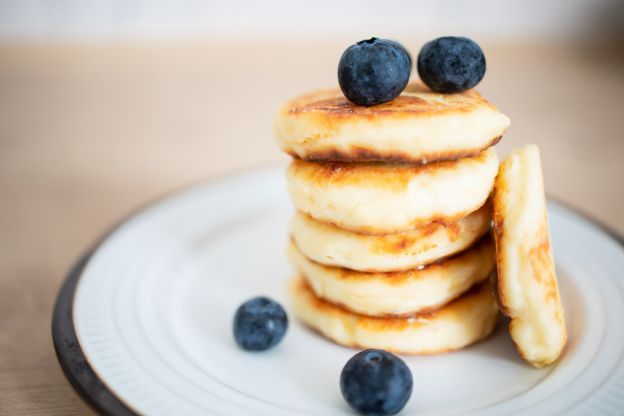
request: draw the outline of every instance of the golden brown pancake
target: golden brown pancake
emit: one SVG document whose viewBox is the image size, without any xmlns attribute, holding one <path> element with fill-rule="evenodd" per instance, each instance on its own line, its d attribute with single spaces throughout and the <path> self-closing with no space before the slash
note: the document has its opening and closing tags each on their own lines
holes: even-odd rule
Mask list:
<svg viewBox="0 0 624 416">
<path fill-rule="evenodd" d="M 539 149 L 534 145 L 528 145 L 511 153 L 502 163 L 496 182 L 493 203 L 498 276 L 497 291 L 500 307 L 504 314 L 511 318 L 509 329 L 517 349 L 522 358 L 537 368 L 548 365 L 559 357 L 566 343 L 567 335 L 550 241 L 549 230 Z"/>
<path fill-rule="evenodd" d="M 368 163 L 310 162 L 294 159 L 287 171 L 287 183 L 289 194 L 296 208 L 319 221 L 329 223 L 343 229 L 366 234 L 382 235 L 415 229 L 434 222 L 451 223 L 475 211 L 485 203 L 492 189 L 498 166 L 498 159 L 494 149 L 489 149 L 477 155 L 452 161 L 431 163 L 424 165 L 408 165 Z"/>
<path fill-rule="evenodd" d="M 324 266 L 309 259 L 301 253 L 295 244 L 291 242 L 288 252 L 292 264 L 305 279 L 316 295 L 320 298 L 341 306 L 355 313 L 373 316 L 401 316 L 412 315 L 437 308 L 460 296 L 474 285 L 487 279 L 492 273 L 495 267 L 494 246 L 493 242 L 488 236 L 472 248 L 460 254 L 425 267 L 398 272 L 374 273 L 365 273 L 337 267 Z"/>
<path fill-rule="evenodd" d="M 316 297 L 303 278 L 298 277 L 291 282 L 290 289 L 295 315 L 305 324 L 338 344 L 356 348 L 373 348 L 407 354 L 428 354 L 452 351 L 467 346 L 484 338 L 491 333 L 497 321 L 498 311 L 489 280 L 476 286 L 461 297 L 437 310 L 408 317 L 388 317 L 378 318 L 356 314 Z"/>
<path fill-rule="evenodd" d="M 347 100 L 339 89 L 322 90 L 298 97 L 289 102 L 279 111 L 276 121 L 276 136 L 281 149 L 295 157 L 308 160 L 355 162 L 368 161 L 411 163 L 423 163 L 442 160 L 451 160 L 476 154 L 496 143 L 510 124 L 510 120 L 474 90 L 451 94 L 436 93 L 419 83 L 411 83 L 400 96 L 387 103 L 368 107 L 355 105 Z"/>
<path fill-rule="evenodd" d="M 301 251 L 308 257 L 316 262 L 330 266 L 338 266 L 366 272 L 382 272 L 407 270 L 431 263 L 466 249 L 481 238 L 490 228 L 492 205 L 488 202 L 478 210 L 454 222 L 444 224 L 435 222 L 411 231 L 385 235 L 369 235 L 350 232 L 329 224 L 316 221 L 307 215 L 297 211 L 291 222 L 291 236 Z"/>
</svg>

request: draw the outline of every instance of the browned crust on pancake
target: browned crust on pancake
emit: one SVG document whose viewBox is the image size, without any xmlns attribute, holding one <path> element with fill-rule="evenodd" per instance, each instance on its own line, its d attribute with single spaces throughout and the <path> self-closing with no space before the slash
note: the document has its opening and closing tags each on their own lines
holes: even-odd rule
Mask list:
<svg viewBox="0 0 624 416">
<path fill-rule="evenodd" d="M 369 315 L 353 310 L 347 305 L 341 302 L 330 301 L 319 298 L 321 301 L 330 303 L 337 308 L 349 313 L 364 317 L 367 317 L 381 319 L 392 319 L 403 320 L 408 319 L 417 315 L 422 318 L 433 316 L 434 313 L 449 303 L 456 300 L 471 290 L 473 290 L 476 285 L 472 285 L 466 292 L 459 294 L 447 302 L 442 303 L 423 308 L 418 311 L 417 314 L 413 313 L 399 314 L 387 314 L 383 313 L 375 315 Z"/>
<path fill-rule="evenodd" d="M 513 336 L 517 322 L 517 316 L 514 316 L 509 308 L 509 295 L 501 283 L 500 276 L 507 267 L 503 253 L 502 247 L 508 244 L 506 232 L 505 217 L 503 210 L 497 208 L 504 206 L 504 198 L 508 193 L 513 191 L 501 173 L 505 162 L 503 160 L 496 179 L 492 197 L 493 209 L 493 227 L 492 231 L 496 249 L 496 265 L 497 273 L 492 276 L 492 285 L 497 303 L 500 311 L 508 320 L 508 329 L 515 349 L 521 358 L 532 365 L 539 368 L 550 364 L 557 360 L 565 348 L 568 335 L 566 330 L 564 330 L 563 346 L 556 357 L 543 360 L 530 359 L 522 348 L 516 341 Z M 548 228 L 547 214 L 545 211 L 541 226 L 538 232 L 539 238 L 530 248 L 528 252 L 528 260 L 532 266 L 535 280 L 547 288 L 545 300 L 560 303 L 555 267 L 553 263 L 551 243 Z M 558 307 L 556 311 L 556 318 L 560 325 L 565 328 L 565 322 L 562 308 Z"/>
<path fill-rule="evenodd" d="M 450 112 L 468 112 L 477 107 L 487 107 L 495 109 L 493 105 L 483 98 L 476 90 L 472 89 L 463 92 L 451 94 L 436 93 L 421 83 L 415 82 L 409 84 L 401 95 L 390 101 L 382 104 L 371 106 L 360 106 L 352 103 L 345 97 L 339 88 L 320 90 L 303 95 L 292 100 L 285 106 L 284 111 L 293 116 L 312 114 L 326 118 L 326 122 L 330 125 L 333 119 L 342 119 L 346 118 L 353 119 L 362 118 L 366 119 L 392 117 L 408 117 L 438 115 Z M 431 99 L 425 99 L 411 94 L 423 93 L 431 95 Z M 444 99 L 435 99 L 436 96 Z"/>
<path fill-rule="evenodd" d="M 544 218 L 543 225 L 539 232 L 539 241 L 532 245 L 529 251 L 528 256 L 535 274 L 535 280 L 539 282 L 547 288 L 546 299 L 555 300 L 559 298 L 557 283 L 551 256 L 551 245 L 546 225 L 548 220 Z M 505 232 L 505 219 L 501 210 L 494 209 L 492 214 L 494 223 L 493 232 L 495 243 L 497 248 L 496 253 L 497 275 L 499 275 L 506 266 L 504 257 L 499 247 L 503 247 L 506 243 Z M 497 178 L 493 195 L 494 206 L 502 206 L 504 195 L 508 190 L 507 183 L 499 178 Z M 512 317 L 510 312 L 507 307 L 507 294 L 496 277 L 496 290 L 497 298 L 501 311 L 505 316 Z M 563 323 L 563 318 L 558 315 L 558 319 Z"/>
<path fill-rule="evenodd" d="M 461 231 L 461 226 L 459 223 L 465 216 L 457 220 L 449 223 L 435 222 L 430 223 L 424 226 L 419 229 L 419 234 L 415 235 L 409 232 L 402 232 L 394 234 L 389 234 L 382 239 L 377 240 L 372 244 L 371 251 L 380 254 L 392 254 L 401 253 L 408 247 L 414 244 L 417 240 L 427 236 L 437 231 L 442 228 L 446 231 L 449 241 L 453 242 L 457 240 Z M 480 210 L 491 210 L 491 204 L 489 198 L 483 206 L 468 215 L 471 215 Z M 475 241 L 482 237 L 483 233 L 475 238 Z M 431 247 L 423 248 L 424 251 L 430 248 L 434 248 L 434 244 Z M 487 228 L 484 232 L 486 234 Z"/>
<path fill-rule="evenodd" d="M 431 216 L 425 219 L 420 219 L 412 221 L 408 229 L 392 232 L 392 234 L 407 232 L 433 224 L 437 224 L 448 227 L 481 208 L 484 205 L 483 204 L 473 209 L 469 209 L 452 216 L 447 216 L 437 215 Z M 387 230 L 380 230 L 376 228 L 363 226 L 357 227 L 346 227 L 331 221 L 324 221 L 316 218 L 312 218 L 316 221 L 340 228 L 356 234 L 372 236 L 384 236 L 389 235 Z"/>
<path fill-rule="evenodd" d="M 387 254 L 400 253 L 408 247 L 415 243 L 416 239 L 420 239 L 432 234 L 440 229 L 446 227 L 442 224 L 436 223 L 431 223 L 420 229 L 419 235 L 413 236 L 405 232 L 395 234 L 391 234 L 384 238 L 379 240 L 375 240 L 371 246 L 371 252 L 378 254 Z M 422 250 L 426 250 L 434 247 L 436 245 L 432 244 Z M 448 226 L 448 227 L 457 226 L 456 221 Z"/>
<path fill-rule="evenodd" d="M 500 247 L 503 247 L 505 238 L 504 226 L 505 220 L 503 213 L 498 210 L 493 209 L 492 217 L 494 226 L 492 232 L 494 239 L 496 250 L 496 264 L 497 272 L 493 280 L 497 302 L 501 311 L 505 316 L 510 317 L 510 312 L 506 305 L 508 304 L 505 291 L 501 285 L 498 276 L 506 266 Z M 508 190 L 507 183 L 497 176 L 492 196 L 492 200 L 493 206 L 498 206 L 502 205 L 503 196 Z"/>
<path fill-rule="evenodd" d="M 529 259 L 535 274 L 535 279 L 543 286 L 547 287 L 546 298 L 552 300 L 557 300 L 559 297 L 558 293 L 557 280 L 551 256 L 552 251 L 548 231 L 545 225 L 543 225 L 539 233 L 540 235 L 540 241 L 536 244 L 532 246 L 529 252 Z M 563 322 L 560 316 L 558 316 L 559 320 Z M 548 223 L 545 219 L 544 224 Z"/>
<path fill-rule="evenodd" d="M 325 269 L 332 269 L 338 271 L 341 279 L 350 280 L 383 279 L 387 283 L 399 285 L 407 280 L 416 279 L 418 273 L 445 267 L 444 263 L 451 260 L 455 260 L 461 257 L 466 257 L 474 254 L 472 250 L 480 251 L 485 249 L 485 246 L 492 244 L 492 238 L 487 234 L 465 249 L 447 256 L 438 259 L 419 268 L 395 271 L 379 272 L 369 272 L 353 270 L 345 267 L 324 265 L 310 258 L 306 257 L 308 261 Z M 295 240 L 291 235 L 290 241 L 304 257 Z M 494 264 L 492 264 L 492 269 L 488 275 L 494 270 Z M 416 271 L 416 275 L 412 272 Z"/>
<path fill-rule="evenodd" d="M 531 262 L 534 273 L 535 280 L 539 282 L 543 287 L 547 288 L 545 296 L 546 301 L 560 303 L 560 299 L 555 271 L 551 255 L 551 245 L 547 225 L 547 219 L 544 219 L 543 225 L 539 232 L 540 238 L 538 243 L 532 246 L 529 252 L 529 261 Z M 523 360 L 530 362 L 534 365 L 542 366 L 547 365 L 553 362 L 562 354 L 567 342 L 567 331 L 564 331 L 563 341 L 562 339 L 563 346 L 556 358 L 538 361 L 530 360 L 519 345 L 514 341 L 515 348 Z M 565 323 L 562 308 L 556 308 L 556 319 L 559 323 L 559 325 L 565 327 Z M 510 317 L 509 330 L 513 334 L 515 321 L 514 317 Z"/>
<path fill-rule="evenodd" d="M 410 351 L 389 347 L 385 347 L 384 350 L 395 354 L 404 355 L 433 355 L 450 353 L 462 350 L 463 349 L 478 344 L 487 340 L 493 335 L 497 326 L 497 321 L 489 332 L 484 336 L 468 344 L 458 348 L 442 348 L 434 350 L 422 350 L 417 353 Z M 328 337 L 316 328 L 306 325 L 307 328 L 324 338 L 342 347 L 356 349 L 365 349 L 370 347 L 356 343 L 343 343 Z"/>
<path fill-rule="evenodd" d="M 353 310 L 346 304 L 339 302 L 331 302 L 322 298 L 322 301 L 330 303 L 340 309 L 349 313 L 355 314 L 359 316 L 382 319 L 396 319 L 403 320 L 415 317 L 426 318 L 430 319 L 435 316 L 436 312 L 453 302 L 458 300 L 465 295 L 467 295 L 473 291 L 483 283 L 483 280 L 471 286 L 468 290 L 458 294 L 450 299 L 444 302 L 426 307 L 424 307 L 414 314 L 414 312 L 402 314 L 390 314 L 382 313 L 374 315 L 369 315 Z"/>
<path fill-rule="evenodd" d="M 462 307 L 461 303 L 466 302 L 475 302 L 479 298 L 491 292 L 490 284 L 487 280 L 475 285 L 459 297 L 436 309 L 406 316 L 389 316 L 375 317 L 358 314 L 351 311 L 338 304 L 331 303 L 317 297 L 304 278 L 296 278 L 296 292 L 307 292 L 303 295 L 310 298 L 314 303 L 316 308 L 320 310 L 325 310 L 329 313 L 345 313 L 351 315 L 357 320 L 358 324 L 364 327 L 369 327 L 376 331 L 393 330 L 401 330 L 408 326 L 426 325 L 426 323 L 413 322 L 407 321 L 411 318 L 415 319 L 428 320 L 434 319 L 440 314 L 449 313 L 453 314 L 457 313 L 454 309 Z M 304 323 L 306 327 L 337 344 L 352 348 L 366 348 L 356 343 L 341 343 L 327 336 L 316 328 Z M 447 348 L 428 351 L 421 351 L 416 354 L 420 355 L 435 354 L 449 352 L 457 350 L 459 348 Z M 487 339 L 491 334 L 496 326 L 495 324 L 490 331 L 480 338 L 460 348 L 464 348 Z M 386 350 L 397 353 L 402 354 L 414 355 L 414 352 L 390 348 L 386 348 Z"/>
<path fill-rule="evenodd" d="M 499 275 L 506 266 L 502 252 L 499 248 L 505 244 L 505 219 L 503 213 L 499 210 L 493 209 L 493 223 L 492 236 L 493 234 L 496 250 L 496 266 L 497 272 L 493 274 L 491 279 L 493 291 L 499 309 L 507 320 L 507 325 L 510 335 L 514 330 L 514 320 L 508 307 L 507 294 L 500 282 Z M 498 177 L 496 177 L 492 200 L 494 206 L 501 206 L 504 195 L 508 190 L 507 182 Z M 524 352 L 512 336 L 510 336 L 515 350 L 524 361 L 529 361 Z"/>
<path fill-rule="evenodd" d="M 304 156 L 298 154 L 289 148 L 284 151 L 294 158 L 314 162 L 342 162 L 346 163 L 369 162 L 377 162 L 407 164 L 421 164 L 444 161 L 451 161 L 467 157 L 472 157 L 497 144 L 502 138 L 502 136 L 497 136 L 484 146 L 475 148 L 443 152 L 433 152 L 421 154 L 417 157 L 404 152 L 383 152 L 373 149 L 360 146 L 352 147 L 347 151 L 335 148 L 328 147 L 322 151 L 307 151 Z"/>
<path fill-rule="evenodd" d="M 451 220 L 447 218 L 443 220 L 436 219 L 426 223 L 419 227 L 413 227 L 411 230 L 401 231 L 394 233 L 366 232 L 348 230 L 348 232 L 362 236 L 383 237 L 383 241 L 376 242 L 372 248 L 373 252 L 381 254 L 388 254 L 401 253 L 404 248 L 415 242 L 416 239 L 425 237 L 435 232 L 441 227 L 446 229 L 451 241 L 455 241 L 459 236 L 461 229 L 459 221 L 483 209 L 491 212 L 492 203 L 489 197 L 482 206 L 464 215 L 460 215 L 457 219 Z M 300 210 L 300 213 L 315 222 L 321 223 L 328 226 L 343 229 L 333 223 L 319 220 Z M 414 238 L 408 234 L 420 229 L 421 233 Z M 481 238 L 483 234 L 475 238 L 475 241 Z M 488 226 L 485 234 L 490 227 Z"/>
<path fill-rule="evenodd" d="M 437 315 L 444 313 L 454 313 L 453 309 L 461 307 L 461 303 L 474 301 L 474 298 L 484 296 L 484 292 L 490 291 L 490 283 L 486 280 L 480 283 L 473 285 L 470 289 L 451 301 L 436 308 L 414 314 L 379 316 L 370 316 L 361 314 L 354 312 L 343 306 L 320 298 L 316 295 L 305 279 L 302 277 L 297 279 L 297 291 L 305 291 L 307 296 L 312 297 L 317 308 L 321 310 L 328 310 L 331 312 L 341 312 L 353 315 L 365 326 L 378 327 L 397 329 L 402 329 L 408 326 L 413 326 L 418 324 L 418 322 L 409 322 L 408 319 L 412 318 L 416 320 L 428 320 L 435 319 Z"/>
<path fill-rule="evenodd" d="M 486 336 L 472 343 L 461 348 L 450 348 L 434 350 L 427 350 L 416 353 L 395 348 L 387 347 L 383 350 L 396 354 L 403 355 L 432 355 L 448 353 L 457 351 L 471 345 L 476 344 L 488 338 L 491 334 L 491 333 Z M 354 349 L 367 349 L 367 346 L 356 343 L 348 343 L 340 342 L 329 337 L 323 333 L 318 329 L 304 323 L 303 323 L 309 330 L 317 334 L 323 338 L 339 346 Z"/>
<path fill-rule="evenodd" d="M 444 263 L 447 261 L 456 259 L 460 257 L 470 255 L 471 250 L 481 250 L 484 246 L 492 243 L 492 242 L 489 236 L 485 236 L 474 243 L 465 249 L 461 251 L 439 259 L 425 265 L 417 271 L 437 269 L 445 267 Z M 353 273 L 349 273 L 348 269 L 337 267 L 337 268 L 345 270 L 340 276 L 344 278 L 356 278 L 361 275 L 372 274 L 388 279 L 390 283 L 400 284 L 401 280 L 412 279 L 414 276 L 405 276 L 411 270 L 401 271 L 380 272 L 374 273 L 359 272 L 356 277 Z M 334 266 L 324 266 L 327 267 L 336 267 Z"/>
<path fill-rule="evenodd" d="M 469 162 L 484 163 L 489 156 L 490 152 L 481 152 L 473 156 L 459 160 L 442 161 L 418 165 L 392 164 L 377 163 L 373 162 L 349 163 L 341 162 L 305 161 L 298 159 L 293 160 L 289 168 L 294 176 L 302 178 L 307 182 L 319 187 L 350 186 L 372 186 L 382 189 L 401 191 L 407 188 L 414 176 L 424 172 L 435 174 L 436 170 L 458 170 L 462 164 Z"/>
</svg>

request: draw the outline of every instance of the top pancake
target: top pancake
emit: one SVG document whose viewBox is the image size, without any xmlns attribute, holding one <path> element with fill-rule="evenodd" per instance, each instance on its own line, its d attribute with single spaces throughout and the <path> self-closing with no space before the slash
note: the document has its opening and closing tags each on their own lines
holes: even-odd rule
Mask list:
<svg viewBox="0 0 624 416">
<path fill-rule="evenodd" d="M 450 160 L 474 155 L 496 143 L 510 124 L 510 120 L 474 90 L 451 94 L 435 93 L 419 83 L 411 83 L 400 96 L 387 103 L 368 107 L 355 105 L 347 100 L 339 89 L 322 90 L 295 98 L 282 107 L 278 114 L 275 127 L 277 139 L 282 150 L 294 157 L 306 160 L 356 162 L 354 161 L 370 161 L 420 163 L 442 160 Z"/>
</svg>

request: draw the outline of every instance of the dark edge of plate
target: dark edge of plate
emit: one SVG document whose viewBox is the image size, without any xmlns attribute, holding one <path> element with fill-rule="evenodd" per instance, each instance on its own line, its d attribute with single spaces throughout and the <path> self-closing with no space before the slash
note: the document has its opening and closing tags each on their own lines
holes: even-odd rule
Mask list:
<svg viewBox="0 0 624 416">
<path fill-rule="evenodd" d="M 90 250 L 80 258 L 71 270 L 60 289 L 54 308 L 52 323 L 52 338 L 58 361 L 65 375 L 80 397 L 98 413 L 104 415 L 138 415 L 135 411 L 112 392 L 93 370 L 82 350 L 76 334 L 73 319 L 73 304 L 76 288 L 83 271 L 91 256 L 107 238 L 111 234 L 135 215 L 147 208 L 169 197 L 181 193 L 179 191 L 168 193 L 163 197 L 144 205 L 119 221 L 105 233 Z M 549 196 L 548 199 L 575 213 L 596 226 L 624 247 L 624 237 L 614 230 L 560 199 Z M 193 186 L 182 190 L 187 190 Z"/>
<path fill-rule="evenodd" d="M 99 242 L 96 247 L 80 258 L 74 266 L 63 284 L 57 298 L 54 309 L 52 321 L 52 337 L 57 358 L 66 377 L 72 386 L 85 402 L 91 406 L 97 413 L 105 415 L 137 415 L 134 411 L 111 391 L 98 376 L 94 371 L 83 352 L 77 337 L 73 320 L 73 307 L 75 291 L 82 273 L 92 254 L 96 251 L 100 244 Z"/>
</svg>

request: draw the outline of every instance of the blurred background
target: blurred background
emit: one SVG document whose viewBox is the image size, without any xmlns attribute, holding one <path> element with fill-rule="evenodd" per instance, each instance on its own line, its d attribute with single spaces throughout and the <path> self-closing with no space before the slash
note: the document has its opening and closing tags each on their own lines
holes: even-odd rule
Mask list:
<svg viewBox="0 0 624 416">
<path fill-rule="evenodd" d="M 336 70 L 341 51 L 356 41 L 373 36 L 397 39 L 416 56 L 423 43 L 441 35 L 467 35 L 484 47 L 489 69 L 478 89 L 512 119 L 512 126 L 499 147 L 501 155 L 528 141 L 541 145 L 547 192 L 623 234 L 624 170 L 624 134 L 621 127 L 624 107 L 624 2 L 616 0 L 406 1 L 300 1 L 270 0 L 261 2 L 180 0 L 0 0 L 0 329 L 0 414 L 84 414 L 89 412 L 69 387 L 56 363 L 49 333 L 51 311 L 56 293 L 73 262 L 103 233 L 130 211 L 163 193 L 221 174 L 286 160 L 273 141 L 272 126 L 275 109 L 286 99 L 309 89 L 337 85 Z"/>
</svg>

